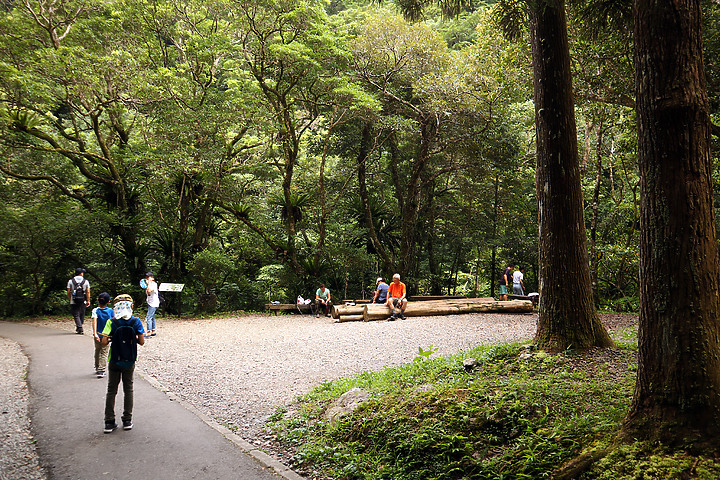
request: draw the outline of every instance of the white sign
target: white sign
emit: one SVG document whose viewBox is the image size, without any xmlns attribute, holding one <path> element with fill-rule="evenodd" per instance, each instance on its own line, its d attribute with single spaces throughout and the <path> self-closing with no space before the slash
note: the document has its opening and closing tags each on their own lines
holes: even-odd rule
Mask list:
<svg viewBox="0 0 720 480">
<path fill-rule="evenodd" d="M 183 288 L 184 288 L 184 284 L 174 283 L 161 283 L 159 286 L 159 291 L 174 292 L 182 292 Z"/>
</svg>

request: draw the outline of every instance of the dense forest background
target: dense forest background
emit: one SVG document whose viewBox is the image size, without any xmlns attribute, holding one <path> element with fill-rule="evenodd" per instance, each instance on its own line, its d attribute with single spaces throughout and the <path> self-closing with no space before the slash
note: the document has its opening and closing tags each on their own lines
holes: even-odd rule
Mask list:
<svg viewBox="0 0 720 480">
<path fill-rule="evenodd" d="M 0 315 L 23 315 L 66 311 L 65 284 L 77 266 L 85 267 L 94 292 L 128 293 L 143 300 L 138 281 L 150 269 L 161 282 L 186 283 L 183 302 L 203 311 L 258 310 L 270 300 L 293 301 L 297 295 L 310 296 L 323 281 L 338 299 L 370 296 L 376 277 L 400 273 L 412 294 L 495 295 L 500 272 L 506 264 L 524 265 L 527 290 L 537 291 L 538 236 L 531 60 L 526 32 L 508 40 L 499 25 L 512 20 L 491 2 L 477 4 L 449 19 L 429 7 L 422 22 L 408 23 L 392 2 L 259 0 L 199 2 L 166 0 L 57 1 L 7 0 L 0 13 L 0 217 L 0 288 L 5 298 Z M 567 11 L 593 292 L 597 307 L 634 311 L 638 305 L 639 186 L 633 74 L 632 27 L 580 2 Z M 720 5 L 707 0 L 704 5 L 707 82 L 713 122 L 720 109 Z M 713 175 L 720 175 L 715 157 Z"/>
</svg>

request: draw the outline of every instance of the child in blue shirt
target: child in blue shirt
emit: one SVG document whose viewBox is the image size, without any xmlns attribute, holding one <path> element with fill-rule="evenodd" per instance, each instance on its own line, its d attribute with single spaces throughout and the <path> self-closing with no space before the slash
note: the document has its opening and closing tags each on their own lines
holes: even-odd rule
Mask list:
<svg viewBox="0 0 720 480">
<path fill-rule="evenodd" d="M 109 351 L 108 372 L 108 385 L 105 409 L 105 424 L 104 433 L 112 433 L 118 426 L 115 420 L 114 406 L 120 380 L 123 384 L 124 400 L 123 414 L 121 418 L 124 430 L 129 430 L 133 428 L 132 418 L 133 404 L 133 378 L 136 356 L 129 362 L 115 363 L 111 347 Z M 107 322 L 102 333 L 102 343 L 107 345 L 121 326 L 131 326 L 134 331 L 134 337 L 139 345 L 144 345 L 144 329 L 140 319 L 132 315 L 133 301 L 129 295 L 124 294 L 116 297 L 114 301 L 114 307 L 115 319 Z M 117 349 L 121 346 L 113 344 Z"/>
<path fill-rule="evenodd" d="M 103 292 L 97 298 L 99 306 L 92 310 L 92 328 L 94 340 L 94 365 L 97 378 L 103 378 L 105 375 L 105 369 L 107 361 L 108 350 L 109 346 L 105 345 L 101 342 L 101 335 L 105 327 L 108 320 L 115 317 L 113 309 L 107 306 L 111 298 L 107 292 Z"/>
</svg>

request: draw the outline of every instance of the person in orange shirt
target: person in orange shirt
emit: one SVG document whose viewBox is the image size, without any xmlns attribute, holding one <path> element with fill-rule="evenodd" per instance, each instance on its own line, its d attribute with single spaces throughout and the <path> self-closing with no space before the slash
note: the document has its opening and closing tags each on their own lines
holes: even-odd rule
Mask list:
<svg viewBox="0 0 720 480">
<path fill-rule="evenodd" d="M 393 279 L 388 288 L 387 297 L 387 305 L 393 312 L 389 320 L 394 320 L 397 318 L 405 319 L 404 312 L 407 306 L 407 293 L 405 284 L 400 281 L 400 275 L 396 273 L 393 275 Z M 394 308 L 399 308 L 400 312 L 396 314 Z"/>
</svg>

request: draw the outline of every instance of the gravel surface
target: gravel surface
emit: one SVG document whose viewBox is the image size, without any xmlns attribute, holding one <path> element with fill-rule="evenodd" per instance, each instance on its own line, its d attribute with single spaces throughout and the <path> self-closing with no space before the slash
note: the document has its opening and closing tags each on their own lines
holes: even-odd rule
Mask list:
<svg viewBox="0 0 720 480">
<path fill-rule="evenodd" d="M 402 321 L 333 323 L 331 318 L 295 315 L 261 316 L 160 322 L 157 336 L 148 339 L 140 355 L 139 368 L 207 414 L 232 427 L 243 438 L 253 442 L 261 435 L 263 423 L 275 410 L 324 381 L 410 362 L 417 356 L 419 346 L 427 349 L 431 344 L 437 349 L 436 356 L 451 354 L 478 344 L 529 339 L 535 331 L 536 318 L 535 314 L 514 316 L 486 314 L 434 317 L 417 317 Z"/>
<path fill-rule="evenodd" d="M 0 479 L 10 479 L 39 480 L 48 478 L 39 465 L 36 449 L 30 429 L 30 422 L 28 412 L 28 389 L 26 379 L 28 360 L 17 343 L 0 337 L 0 363 L 3 367 L 0 376 L 0 434 L 3 438 L 0 442 Z"/>
<path fill-rule="evenodd" d="M 395 321 L 334 323 L 332 319 L 307 315 L 247 315 L 235 317 L 200 319 L 158 319 L 158 335 L 149 339 L 139 350 L 138 368 L 141 374 L 153 377 L 165 387 L 206 414 L 236 431 L 239 436 L 260 446 L 269 447 L 271 443 L 262 430 L 265 421 L 278 407 L 291 402 L 296 396 L 307 392 L 321 382 L 410 362 L 417 356 L 418 348 L 436 347 L 436 356 L 448 355 L 482 344 L 528 340 L 535 334 L 537 314 L 468 314 L 460 315 L 410 318 L 404 321 Z M 636 323 L 638 317 L 631 315 L 602 315 L 603 322 L 611 330 Z M 70 319 L 47 319 L 32 323 L 72 331 L 74 327 Z M 18 412 L 27 413 L 26 406 Z M 89 344 L 89 358 L 93 349 Z"/>
</svg>

